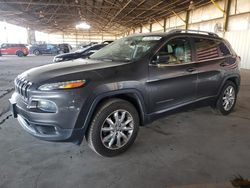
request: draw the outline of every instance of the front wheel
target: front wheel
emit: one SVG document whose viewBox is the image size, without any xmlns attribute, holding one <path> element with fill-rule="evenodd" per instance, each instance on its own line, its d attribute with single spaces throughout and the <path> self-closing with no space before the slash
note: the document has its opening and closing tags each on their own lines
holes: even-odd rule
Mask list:
<svg viewBox="0 0 250 188">
<path fill-rule="evenodd" d="M 15 54 L 19 57 L 23 57 L 24 55 L 25 54 L 21 51 L 19 51 Z"/>
<path fill-rule="evenodd" d="M 89 129 L 86 135 L 86 139 L 90 147 L 98 154 L 102 156 L 112 157 L 120 154 L 126 151 L 134 142 L 136 138 L 138 132 L 139 126 L 139 118 L 138 113 L 134 106 L 130 103 L 124 100 L 118 99 L 111 99 L 102 104 L 98 109 L 93 119 Z"/>
<path fill-rule="evenodd" d="M 32 53 L 35 53 L 33 54 L 37 56 L 40 55 L 40 51 L 39 50 L 36 50 Z"/>
<path fill-rule="evenodd" d="M 220 113 L 224 115 L 227 115 L 232 112 L 233 109 L 236 103 L 237 95 L 237 88 L 235 84 L 231 81 L 226 81 L 226 82 L 222 90 L 218 99 L 217 100 L 216 106 Z"/>
</svg>

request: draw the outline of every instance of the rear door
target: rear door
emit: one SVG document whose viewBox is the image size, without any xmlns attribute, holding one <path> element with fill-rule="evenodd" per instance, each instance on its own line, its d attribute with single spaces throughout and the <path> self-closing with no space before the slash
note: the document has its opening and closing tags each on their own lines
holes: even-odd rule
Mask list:
<svg viewBox="0 0 250 188">
<path fill-rule="evenodd" d="M 194 38 L 194 42 L 196 50 L 196 59 L 198 75 L 197 97 L 200 98 L 204 98 L 212 96 L 214 96 L 217 94 L 223 78 L 224 71 L 224 67 L 230 57 L 230 53 L 229 51 L 221 40 L 204 38 Z"/>
<path fill-rule="evenodd" d="M 160 54 L 166 54 L 169 60 L 166 63 L 162 62 L 155 64 L 151 62 L 149 69 L 149 79 L 147 83 L 151 91 L 150 96 L 151 112 L 163 111 L 182 104 L 190 102 L 196 99 L 196 93 L 197 77 L 196 66 L 193 60 L 193 46 L 189 38 L 176 37 L 178 38 L 169 39 L 166 43 L 156 54 L 153 58 L 153 62 Z"/>
<path fill-rule="evenodd" d="M 5 47 L 6 53 L 6 54 L 11 55 L 15 54 L 16 50 L 16 45 L 14 44 L 7 44 L 6 49 Z"/>
</svg>

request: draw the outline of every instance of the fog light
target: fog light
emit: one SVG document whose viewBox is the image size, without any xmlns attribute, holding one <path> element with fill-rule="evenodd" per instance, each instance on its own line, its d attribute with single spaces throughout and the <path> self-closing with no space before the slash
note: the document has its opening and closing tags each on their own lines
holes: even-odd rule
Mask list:
<svg viewBox="0 0 250 188">
<path fill-rule="evenodd" d="M 56 113 L 57 111 L 57 107 L 55 103 L 51 101 L 47 100 L 40 100 L 38 101 L 37 102 L 37 108 L 43 111 L 52 113 Z"/>
</svg>

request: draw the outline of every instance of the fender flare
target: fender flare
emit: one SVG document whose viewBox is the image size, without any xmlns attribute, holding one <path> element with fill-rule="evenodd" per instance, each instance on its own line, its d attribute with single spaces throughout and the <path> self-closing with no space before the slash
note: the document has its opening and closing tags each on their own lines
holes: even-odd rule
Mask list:
<svg viewBox="0 0 250 188">
<path fill-rule="evenodd" d="M 240 83 L 241 79 L 239 74 L 232 74 L 227 76 L 223 79 L 223 80 L 220 86 L 218 91 L 217 96 L 219 96 L 222 90 L 224 85 L 225 85 L 225 82 L 231 78 L 236 78 L 237 80 L 236 87 L 237 85 L 237 93 L 239 91 Z"/>
<path fill-rule="evenodd" d="M 139 111 L 138 111 L 141 121 L 142 119 L 142 125 L 146 120 L 145 116 L 146 112 L 146 108 L 144 102 L 143 95 L 138 90 L 134 89 L 121 89 L 123 90 L 110 91 L 97 95 L 91 103 L 89 110 L 86 116 L 85 120 L 82 125 L 82 129 L 84 134 L 90 125 L 91 117 L 92 119 L 95 110 L 102 100 L 106 98 L 113 97 L 115 98 L 118 95 L 133 95 L 133 97 L 136 101 L 138 105 Z M 78 119 L 80 118 L 79 116 Z"/>
</svg>

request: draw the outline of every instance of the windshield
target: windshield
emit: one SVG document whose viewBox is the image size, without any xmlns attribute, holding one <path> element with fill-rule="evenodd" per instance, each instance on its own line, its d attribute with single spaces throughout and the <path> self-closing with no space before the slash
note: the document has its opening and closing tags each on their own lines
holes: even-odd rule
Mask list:
<svg viewBox="0 0 250 188">
<path fill-rule="evenodd" d="M 161 38 L 160 36 L 132 36 L 134 37 L 129 37 L 120 39 L 112 43 L 98 51 L 92 55 L 91 54 L 90 59 L 104 60 L 111 61 L 129 61 L 133 60 L 138 59 L 143 56 L 153 47 L 158 43 Z"/>
</svg>

